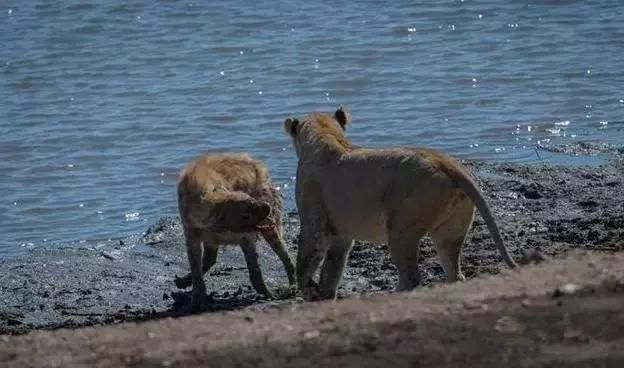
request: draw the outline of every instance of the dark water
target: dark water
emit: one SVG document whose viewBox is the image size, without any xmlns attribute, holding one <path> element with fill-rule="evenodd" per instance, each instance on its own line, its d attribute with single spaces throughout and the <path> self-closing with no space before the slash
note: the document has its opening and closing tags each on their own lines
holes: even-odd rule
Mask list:
<svg viewBox="0 0 624 368">
<path fill-rule="evenodd" d="M 374 146 L 427 145 L 464 157 L 525 162 L 538 160 L 533 149 L 538 141 L 592 140 L 619 143 L 624 142 L 624 3 L 620 1 L 490 1 L 390 2 L 366 1 L 345 3 L 284 1 L 257 2 L 119 1 L 3 1 L 0 5 L 0 234 L 0 257 L 18 254 L 21 249 L 46 243 L 91 242 L 139 232 L 161 215 L 176 214 L 175 175 L 183 164 L 203 151 L 248 151 L 268 163 L 276 182 L 290 198 L 296 158 L 280 125 L 285 117 L 317 110 L 332 111 L 340 103 L 348 105 L 355 120 L 348 133 L 357 144 Z"/>
</svg>

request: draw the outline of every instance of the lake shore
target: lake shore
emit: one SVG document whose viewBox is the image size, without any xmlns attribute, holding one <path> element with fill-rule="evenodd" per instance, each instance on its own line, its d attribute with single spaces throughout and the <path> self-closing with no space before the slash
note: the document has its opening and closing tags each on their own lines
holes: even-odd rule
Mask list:
<svg viewBox="0 0 624 368">
<path fill-rule="evenodd" d="M 395 366 L 478 367 L 525 367 L 529 366 L 560 367 L 620 367 L 624 361 L 624 316 L 621 307 L 624 302 L 624 254 L 594 254 L 574 256 L 493 276 L 416 292 L 350 298 L 335 302 L 311 303 L 262 311 L 238 311 L 223 313 L 210 313 L 179 318 L 72 330 L 42 331 L 20 336 L 0 336 L 0 359 L 6 367 L 180 367 L 217 365 L 221 367 L 386 367 L 389 363 Z"/>
<path fill-rule="evenodd" d="M 22 256 L 0 261 L 0 334 L 20 334 L 36 330 L 112 324 L 180 316 L 189 294 L 175 290 L 173 279 L 186 273 L 188 268 L 179 221 L 174 218 L 165 218 L 152 226 L 143 234 L 103 244 L 55 249 L 35 249 Z M 476 162 L 466 162 L 476 176 L 493 209 L 507 245 L 515 258 L 521 260 L 524 251 L 529 254 L 540 253 L 548 259 L 565 258 L 569 252 L 614 253 L 624 250 L 624 156 L 620 150 L 611 148 L 610 157 L 604 165 L 587 167 L 507 164 Z M 255 294 L 250 286 L 242 254 L 236 246 L 222 249 L 217 264 L 206 279 L 210 302 L 205 307 L 206 312 L 241 309 L 264 309 L 302 303 L 287 287 L 286 275 L 275 255 L 266 246 L 260 246 L 262 268 L 270 287 L 277 289 L 278 299 L 269 301 Z M 391 291 L 397 281 L 397 274 L 385 246 L 357 243 L 351 253 L 339 294 L 341 298 L 365 294 L 383 294 Z M 478 215 L 464 246 L 462 265 L 467 279 L 498 274 L 507 269 L 494 247 L 490 234 Z M 439 284 L 444 277 L 430 240 L 424 240 L 421 254 L 421 270 L 425 289 Z M 296 240 L 299 226 L 296 211 L 290 211 L 285 218 L 286 242 L 293 259 L 296 253 Z"/>
</svg>

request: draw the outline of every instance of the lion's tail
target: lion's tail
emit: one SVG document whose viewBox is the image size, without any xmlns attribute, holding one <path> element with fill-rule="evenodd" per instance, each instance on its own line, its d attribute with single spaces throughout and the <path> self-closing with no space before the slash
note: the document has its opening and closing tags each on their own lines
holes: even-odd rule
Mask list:
<svg viewBox="0 0 624 368">
<path fill-rule="evenodd" d="M 518 265 L 513 259 L 505 246 L 498 227 L 489 206 L 475 182 L 464 171 L 454 167 L 448 167 L 451 165 L 444 165 L 443 170 L 456 184 L 473 202 L 482 216 L 492 236 L 496 246 L 507 265 L 511 268 L 516 268 Z"/>
</svg>

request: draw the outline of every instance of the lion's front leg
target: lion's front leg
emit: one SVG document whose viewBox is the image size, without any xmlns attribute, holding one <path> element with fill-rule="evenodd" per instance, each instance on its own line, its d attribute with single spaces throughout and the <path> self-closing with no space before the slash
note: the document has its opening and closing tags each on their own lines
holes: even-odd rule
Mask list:
<svg viewBox="0 0 624 368">
<path fill-rule="evenodd" d="M 338 286 L 342 278 L 349 252 L 352 247 L 353 243 L 351 240 L 345 240 L 337 236 L 333 236 L 328 239 L 329 245 L 324 258 L 324 262 L 321 271 L 319 285 L 319 289 L 322 299 L 335 299 Z"/>
<path fill-rule="evenodd" d="M 318 284 L 313 279 L 314 274 L 322 262 L 328 246 L 328 242 L 324 241 L 313 230 L 302 224 L 302 226 L 299 237 L 299 241 L 296 270 L 297 276 L 297 282 L 298 288 L 302 291 L 304 299 L 308 301 L 320 300 L 321 296 Z"/>
<path fill-rule="evenodd" d="M 302 170 L 302 163 L 300 159 L 297 170 L 297 180 L 295 189 L 297 208 L 299 212 L 301 226 L 299 236 L 298 249 L 296 263 L 296 276 L 298 289 L 302 292 L 305 300 L 310 301 L 322 299 L 319 286 L 313 279 L 314 274 L 320 265 L 324 257 L 329 244 L 323 241 L 326 233 L 327 235 L 327 214 L 323 204 L 323 197 L 321 191 L 321 186 L 315 180 L 311 180 Z"/>
</svg>

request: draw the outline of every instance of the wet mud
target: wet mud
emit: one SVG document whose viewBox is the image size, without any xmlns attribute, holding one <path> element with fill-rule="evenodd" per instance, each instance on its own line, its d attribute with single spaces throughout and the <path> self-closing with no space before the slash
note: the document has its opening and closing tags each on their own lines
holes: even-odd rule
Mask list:
<svg viewBox="0 0 624 368">
<path fill-rule="evenodd" d="M 622 367 L 624 360 L 624 314 L 621 307 L 624 300 L 624 253 L 612 254 L 584 253 L 497 275 L 415 292 L 344 299 L 337 302 L 312 303 L 258 311 L 242 310 L 224 313 L 207 313 L 174 319 L 161 319 L 142 323 L 37 332 L 18 336 L 0 336 L 0 359 L 4 367 L 83 367 L 114 368 L 214 366 L 226 367 L 387 367 L 389 363 L 397 367 L 433 366 L 442 367 Z"/>
<path fill-rule="evenodd" d="M 103 325 L 179 316 L 185 313 L 189 291 L 176 290 L 173 277 L 186 275 L 188 267 L 180 224 L 176 218 L 164 218 L 148 228 L 144 234 L 118 240 L 73 247 L 50 249 L 38 248 L 23 256 L 0 261 L 0 334 L 20 334 L 36 329 L 52 329 L 93 325 Z M 599 147 L 608 158 L 605 165 L 597 166 L 554 166 L 543 164 L 530 165 L 466 162 L 477 178 L 494 212 L 506 243 L 515 259 L 525 262 L 542 258 L 560 258 L 577 251 L 605 253 L 624 251 L 624 156 L 621 148 Z M 303 302 L 289 287 L 281 262 L 263 242 L 259 247 L 262 268 L 269 287 L 276 291 L 277 299 L 267 300 L 255 293 L 251 287 L 242 253 L 236 245 L 222 248 L 216 265 L 206 278 L 209 297 L 204 311 L 209 312 L 247 308 L 260 309 Z M 351 252 L 339 293 L 340 298 L 363 294 L 389 293 L 395 287 L 398 276 L 385 245 L 357 242 Z M 468 279 L 489 274 L 497 274 L 506 269 L 481 218 L 478 214 L 464 245 L 462 260 L 463 272 Z M 422 243 L 420 264 L 424 289 L 443 281 L 443 273 L 430 240 L 426 239 Z M 294 261 L 297 249 L 298 216 L 292 209 L 285 217 L 286 244 Z M 586 154 L 591 144 L 579 144 L 577 151 L 569 147 L 551 147 L 570 153 Z"/>
</svg>

